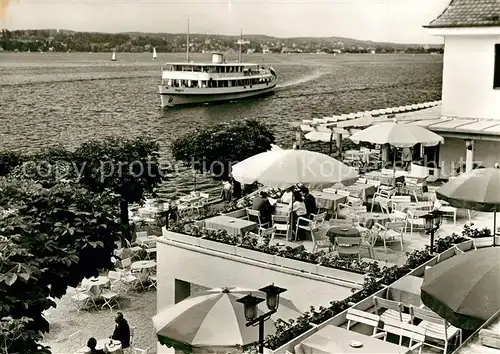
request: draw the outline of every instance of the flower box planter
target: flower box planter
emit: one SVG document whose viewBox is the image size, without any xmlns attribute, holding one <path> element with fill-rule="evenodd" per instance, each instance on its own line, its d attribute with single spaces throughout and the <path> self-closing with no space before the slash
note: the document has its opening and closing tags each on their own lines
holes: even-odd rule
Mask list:
<svg viewBox="0 0 500 354">
<path fill-rule="evenodd" d="M 330 324 L 337 326 L 342 325 L 346 320 L 347 309 L 326 320 L 325 320 L 320 323 L 312 323 L 315 327 L 294 338 L 275 350 L 265 349 L 265 353 L 281 354 L 285 354 L 285 351 L 292 351 L 296 345 L 306 339 L 317 331 Z M 404 275 L 405 276 L 412 275 L 415 273 L 423 274 L 423 270 L 427 264 L 437 264 L 440 257 L 440 262 L 455 255 L 455 252 L 452 247 L 438 255 L 436 255 L 431 259 L 423 264 L 420 265 Z M 383 288 L 372 294 L 362 299 L 352 306 L 349 307 L 365 310 L 372 307 L 374 296 L 386 297 L 385 296 L 388 286 L 384 284 Z M 468 240 L 455 246 L 466 252 L 471 249 L 472 241 Z M 290 263 L 293 267 L 293 262 L 299 262 L 294 260 L 290 260 L 276 256 L 276 264 L 291 262 Z M 318 266 L 318 271 L 320 272 L 325 271 L 324 266 Z M 362 288 L 353 294 L 364 291 Z"/>
<path fill-rule="evenodd" d="M 242 218 L 247 216 L 246 211 L 245 209 L 239 209 L 224 214 L 222 215 L 230 216 L 228 217 Z"/>
<path fill-rule="evenodd" d="M 275 264 L 278 265 L 288 268 L 300 271 L 309 272 L 307 273 L 317 274 L 318 272 L 318 265 L 298 260 L 276 256 L 275 257 Z"/>
<path fill-rule="evenodd" d="M 334 268 L 326 267 L 318 264 L 317 269 L 317 274 L 332 278 L 341 280 L 349 282 L 363 284 L 364 282 L 364 275 L 351 272 Z"/>
<path fill-rule="evenodd" d="M 199 246 L 208 249 L 225 253 L 232 254 L 234 255 L 236 253 L 235 248 L 236 250 L 236 246 L 223 243 L 210 240 L 209 239 L 201 238 L 199 241 Z"/>
<path fill-rule="evenodd" d="M 275 265 L 275 256 L 270 254 L 253 250 L 248 249 L 241 247 L 236 247 L 235 251 L 238 256 L 249 259 L 266 263 Z"/>
<path fill-rule="evenodd" d="M 480 248 L 489 247 L 493 246 L 493 242 L 494 240 L 493 236 L 489 236 L 491 237 L 482 237 L 474 238 L 472 239 L 475 246 L 475 247 Z"/>
<path fill-rule="evenodd" d="M 200 246 L 200 238 L 184 234 L 167 231 L 163 230 L 163 236 L 167 239 L 183 243 L 188 244 L 195 246 Z"/>
</svg>

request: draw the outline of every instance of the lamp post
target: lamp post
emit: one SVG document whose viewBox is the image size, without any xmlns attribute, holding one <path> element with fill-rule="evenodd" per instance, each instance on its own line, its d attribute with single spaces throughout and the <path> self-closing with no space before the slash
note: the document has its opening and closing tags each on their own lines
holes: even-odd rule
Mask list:
<svg viewBox="0 0 500 354">
<path fill-rule="evenodd" d="M 438 210 L 434 210 L 432 211 L 431 211 L 427 214 L 423 216 L 423 217 L 425 221 L 425 226 L 426 234 L 430 234 L 430 253 L 432 254 L 434 251 L 434 239 L 435 233 L 439 228 L 441 225 L 442 216 L 442 212 Z"/>
<path fill-rule="evenodd" d="M 268 320 L 277 310 L 279 306 L 279 295 L 287 290 L 286 289 L 275 286 L 274 283 L 258 290 L 266 293 L 266 303 L 269 311 L 257 317 L 258 311 L 257 305 L 264 301 L 264 299 L 254 296 L 251 293 L 235 301 L 244 304 L 244 314 L 247 321 L 246 326 L 248 327 L 259 325 L 259 337 L 258 341 L 259 347 L 259 353 L 264 353 L 264 322 Z"/>
</svg>

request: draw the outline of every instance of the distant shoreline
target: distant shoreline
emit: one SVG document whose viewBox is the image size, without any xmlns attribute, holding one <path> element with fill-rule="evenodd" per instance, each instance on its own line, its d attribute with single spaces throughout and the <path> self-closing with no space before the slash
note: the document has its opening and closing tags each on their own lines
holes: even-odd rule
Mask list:
<svg viewBox="0 0 500 354">
<path fill-rule="evenodd" d="M 186 51 L 186 34 L 158 33 L 123 33 L 115 34 L 84 32 L 78 32 L 62 30 L 23 30 L 11 31 L 3 29 L 0 35 L 0 48 L 8 51 L 33 52 L 37 51 L 74 52 L 128 52 L 133 53 L 152 52 L 154 47 L 158 53 L 180 53 Z M 267 53 L 337 53 L 406 53 L 417 54 L 443 51 L 443 45 L 402 44 L 377 42 L 340 37 L 307 37 L 283 38 L 255 35 L 245 35 L 242 47 L 243 52 L 249 54 L 254 52 Z M 201 34 L 191 34 L 189 44 L 190 52 L 197 53 L 217 51 L 222 52 L 238 52 L 240 48 L 238 41 L 239 36 L 232 36 Z"/>
</svg>

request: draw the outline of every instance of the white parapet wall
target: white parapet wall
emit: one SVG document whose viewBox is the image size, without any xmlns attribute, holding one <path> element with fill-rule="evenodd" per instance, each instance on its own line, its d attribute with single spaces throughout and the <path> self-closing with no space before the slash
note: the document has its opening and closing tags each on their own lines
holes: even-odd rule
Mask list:
<svg viewBox="0 0 500 354">
<path fill-rule="evenodd" d="M 324 269 L 313 264 L 287 259 L 193 237 L 164 230 L 163 235 L 157 242 L 157 308 L 158 312 L 190 295 L 190 284 L 196 284 L 208 288 L 228 286 L 236 286 L 253 289 L 258 289 L 271 283 L 287 289 L 285 297 L 293 302 L 300 311 L 307 311 L 312 306 L 328 306 L 330 301 L 343 299 L 352 294 L 352 289 L 358 289 L 363 279 L 362 275 L 334 269 Z M 173 353 L 167 347 L 158 346 L 158 353 Z"/>
</svg>

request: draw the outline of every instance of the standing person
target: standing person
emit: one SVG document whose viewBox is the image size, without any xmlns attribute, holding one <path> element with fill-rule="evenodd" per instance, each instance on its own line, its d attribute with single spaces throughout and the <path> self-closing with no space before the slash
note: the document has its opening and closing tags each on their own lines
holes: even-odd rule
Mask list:
<svg viewBox="0 0 500 354">
<path fill-rule="evenodd" d="M 405 171 L 408 171 L 412 161 L 412 153 L 411 148 L 407 147 L 404 147 L 402 151 L 402 156 L 403 166 L 402 166 Z"/>
<path fill-rule="evenodd" d="M 299 191 L 295 191 L 293 194 L 294 201 L 292 207 L 292 212 L 293 210 L 292 217 L 293 215 L 292 223 L 293 231 L 296 231 L 297 225 L 302 224 L 306 225 L 306 223 L 302 221 L 299 224 L 299 217 L 306 217 L 307 212 L 306 210 L 306 206 L 303 200 L 302 195 Z M 306 238 L 304 234 L 303 229 L 299 229 L 295 237 L 297 241 L 298 240 L 305 240 Z"/>
<path fill-rule="evenodd" d="M 232 185 L 232 189 L 233 195 L 235 199 L 240 199 L 242 196 L 242 187 L 240 183 L 241 182 L 236 181 L 231 175 L 230 177 L 230 181 Z"/>
<path fill-rule="evenodd" d="M 231 202 L 232 198 L 233 191 L 233 187 L 229 180 L 226 180 L 222 182 L 223 186 L 221 193 L 221 199 L 224 201 Z"/>
<path fill-rule="evenodd" d="M 316 215 L 318 211 L 315 198 L 310 194 L 309 193 L 309 189 L 305 186 L 301 186 L 301 191 L 306 208 L 308 218 L 311 218 L 311 214 Z"/>
<path fill-rule="evenodd" d="M 123 349 L 129 348 L 130 346 L 130 328 L 122 313 L 118 312 L 116 317 L 115 319 L 116 325 L 113 334 L 111 338 L 115 340 L 119 340 L 121 342 L 122 348 Z"/>
</svg>

